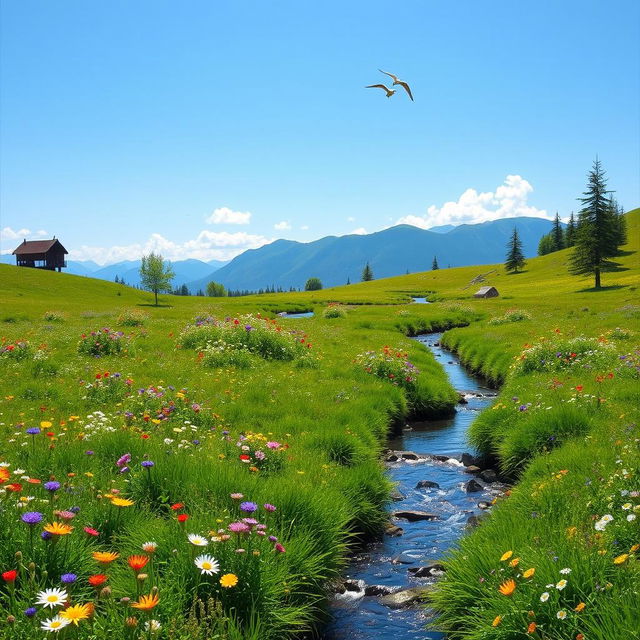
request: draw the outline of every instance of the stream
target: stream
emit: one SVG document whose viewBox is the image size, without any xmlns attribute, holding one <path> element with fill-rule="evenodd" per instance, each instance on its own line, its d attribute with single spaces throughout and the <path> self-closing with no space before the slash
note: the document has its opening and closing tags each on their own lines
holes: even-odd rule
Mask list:
<svg viewBox="0 0 640 640">
<path fill-rule="evenodd" d="M 409 521 L 391 516 L 393 524 L 403 528 L 403 534 L 397 537 L 385 535 L 383 540 L 369 546 L 354 557 L 347 573 L 346 591 L 335 594 L 331 603 L 332 621 L 324 631 L 323 640 L 393 640 L 408 638 L 421 640 L 446 638 L 437 628 L 437 619 L 423 606 L 417 603 L 406 608 L 393 608 L 384 604 L 383 597 L 365 594 L 365 586 L 371 593 L 373 585 L 390 588 L 394 591 L 427 585 L 437 580 L 439 568 L 428 569 L 456 544 L 467 528 L 469 518 L 483 513 L 478 503 L 489 503 L 505 486 L 497 483 L 490 484 L 466 472 L 466 467 L 459 461 L 462 453 L 470 451 L 466 442 L 467 429 L 478 413 L 491 403 L 496 394 L 479 379 L 468 374 L 455 356 L 440 346 L 440 334 L 429 334 L 414 338 L 431 351 L 444 368 L 454 388 L 464 395 L 467 404 L 457 404 L 455 416 L 445 419 L 410 423 L 401 434 L 390 439 L 387 446 L 392 451 L 418 454 L 417 459 L 404 459 L 398 454 L 387 455 L 387 460 L 398 457 L 398 461 L 387 461 L 388 475 L 397 486 L 397 494 L 388 509 L 392 513 L 407 510 L 427 512 L 438 517 L 433 520 Z M 484 488 L 473 492 L 466 492 L 465 484 L 474 478 Z M 428 481 L 438 486 L 416 488 L 420 481 Z M 439 458 L 420 456 L 428 453 Z M 426 577 L 413 576 L 416 571 Z"/>
</svg>

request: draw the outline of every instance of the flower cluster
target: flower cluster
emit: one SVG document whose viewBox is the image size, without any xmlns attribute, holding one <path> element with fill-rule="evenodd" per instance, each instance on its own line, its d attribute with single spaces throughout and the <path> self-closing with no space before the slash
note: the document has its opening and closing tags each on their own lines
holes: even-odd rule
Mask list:
<svg viewBox="0 0 640 640">
<path fill-rule="evenodd" d="M 127 342 L 124 333 L 120 331 L 114 331 L 107 327 L 101 329 L 92 331 L 88 334 L 82 334 L 78 346 L 78 353 L 98 357 L 109 355 L 118 355 L 127 351 Z"/>
<path fill-rule="evenodd" d="M 356 356 L 355 363 L 365 371 L 370 374 L 388 381 L 397 386 L 405 388 L 413 388 L 417 380 L 420 371 L 408 360 L 408 354 L 400 349 L 395 349 L 385 345 L 380 351 L 367 351 Z"/>
</svg>

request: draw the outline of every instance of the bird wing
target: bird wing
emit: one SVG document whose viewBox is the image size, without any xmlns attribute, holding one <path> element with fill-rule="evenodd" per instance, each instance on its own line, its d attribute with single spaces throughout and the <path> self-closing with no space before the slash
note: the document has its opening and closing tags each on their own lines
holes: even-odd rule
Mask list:
<svg viewBox="0 0 640 640">
<path fill-rule="evenodd" d="M 406 82 L 402 81 L 397 81 L 399 82 L 395 83 L 401 86 L 405 89 L 409 96 L 412 101 L 414 101 L 411 90 L 409 86 Z"/>
<path fill-rule="evenodd" d="M 380 88 L 386 91 L 387 92 L 391 91 L 390 90 L 386 85 L 382 84 L 376 84 L 372 85 L 369 85 L 364 88 Z"/>
<path fill-rule="evenodd" d="M 391 73 L 379 69 L 380 72 L 392 78 L 394 82 L 396 82 L 398 81 L 398 77 Z"/>
</svg>

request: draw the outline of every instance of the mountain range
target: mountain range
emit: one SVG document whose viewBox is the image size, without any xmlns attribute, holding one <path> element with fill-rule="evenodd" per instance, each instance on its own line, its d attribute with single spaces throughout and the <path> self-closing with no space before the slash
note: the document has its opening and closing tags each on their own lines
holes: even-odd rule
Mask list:
<svg viewBox="0 0 640 640">
<path fill-rule="evenodd" d="M 370 263 L 375 279 L 431 269 L 433 258 L 437 258 L 440 268 L 498 263 L 504 260 L 508 241 L 515 227 L 518 231 L 526 258 L 535 256 L 540 238 L 551 230 L 551 221 L 531 216 L 490 221 L 481 224 L 445 225 L 427 230 L 407 225 L 399 225 L 368 235 L 329 236 L 307 243 L 281 239 L 253 250 L 247 250 L 229 262 L 190 259 L 172 262 L 174 289 L 185 284 L 192 293 L 205 289 L 209 281 L 214 280 L 233 290 L 257 290 L 273 287 L 287 289 L 291 287 L 302 288 L 309 277 L 318 277 L 325 287 L 359 281 L 365 264 Z M 132 286 L 139 286 L 140 260 L 128 260 L 105 266 L 89 261 L 68 260 L 65 272 L 112 281 L 117 278 Z M 0 257 L 2 263 L 15 264 L 15 256 L 5 254 Z"/>
</svg>

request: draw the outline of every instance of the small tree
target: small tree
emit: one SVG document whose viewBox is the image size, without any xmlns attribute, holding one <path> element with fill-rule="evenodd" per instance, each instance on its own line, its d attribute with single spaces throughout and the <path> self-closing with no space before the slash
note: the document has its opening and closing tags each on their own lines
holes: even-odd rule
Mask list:
<svg viewBox="0 0 640 640">
<path fill-rule="evenodd" d="M 147 256 L 143 256 L 141 266 L 139 271 L 142 287 L 154 293 L 155 297 L 155 306 L 158 306 L 158 292 L 171 292 L 171 281 L 175 275 L 169 262 L 165 262 L 161 255 L 152 252 Z"/>
<path fill-rule="evenodd" d="M 575 275 L 594 274 L 594 289 L 601 289 L 601 271 L 610 269 L 616 264 L 608 259 L 618 254 L 619 239 L 615 217 L 613 213 L 611 200 L 608 195 L 605 173 L 601 166 L 600 160 L 596 159 L 592 169 L 589 173 L 587 190 L 583 193 L 584 197 L 579 199 L 583 206 L 579 213 L 574 249 L 570 259 L 569 272 Z"/>
<path fill-rule="evenodd" d="M 434 256 L 432 263 L 432 270 L 438 270 L 439 268 L 439 267 L 436 256 Z"/>
<path fill-rule="evenodd" d="M 226 289 L 222 284 L 214 282 L 215 281 L 211 281 L 207 284 L 206 291 L 207 296 L 212 297 L 225 297 L 229 294 Z"/>
<path fill-rule="evenodd" d="M 556 215 L 553 224 L 551 235 L 553 242 L 553 251 L 558 251 L 565 248 L 564 234 L 558 213 L 556 211 Z"/>
<path fill-rule="evenodd" d="M 373 272 L 368 262 L 367 262 L 363 270 L 361 279 L 364 283 L 366 281 L 371 281 L 374 279 Z"/>
<path fill-rule="evenodd" d="M 546 255 L 554 251 L 554 241 L 551 234 L 546 234 L 539 240 L 538 251 L 538 255 L 541 256 Z"/>
<path fill-rule="evenodd" d="M 627 237 L 626 220 L 624 216 L 624 210 L 615 199 L 612 199 L 612 211 L 614 231 L 615 241 L 618 248 L 627 243 Z"/>
<path fill-rule="evenodd" d="M 507 246 L 508 250 L 505 263 L 505 269 L 509 272 L 513 272 L 517 273 L 519 268 L 523 268 L 526 263 L 522 250 L 522 244 L 519 238 L 516 227 L 515 226 L 511 238 Z"/>
<path fill-rule="evenodd" d="M 565 230 L 565 246 L 568 248 L 573 247 L 575 243 L 576 224 L 575 221 L 574 214 L 572 211 L 569 221 Z"/>
<path fill-rule="evenodd" d="M 311 291 L 322 290 L 323 286 L 319 278 L 315 277 L 311 277 L 306 282 L 304 287 L 305 291 Z"/>
</svg>

